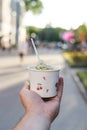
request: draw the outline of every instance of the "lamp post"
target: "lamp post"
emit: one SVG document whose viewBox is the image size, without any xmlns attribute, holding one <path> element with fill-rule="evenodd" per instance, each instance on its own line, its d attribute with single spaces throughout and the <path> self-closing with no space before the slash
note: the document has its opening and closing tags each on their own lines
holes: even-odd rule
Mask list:
<svg viewBox="0 0 87 130">
<path fill-rule="evenodd" d="M 16 47 L 18 46 L 19 38 L 19 29 L 20 17 L 20 2 L 19 4 L 20 0 L 16 0 L 16 33 L 15 37 Z"/>
</svg>

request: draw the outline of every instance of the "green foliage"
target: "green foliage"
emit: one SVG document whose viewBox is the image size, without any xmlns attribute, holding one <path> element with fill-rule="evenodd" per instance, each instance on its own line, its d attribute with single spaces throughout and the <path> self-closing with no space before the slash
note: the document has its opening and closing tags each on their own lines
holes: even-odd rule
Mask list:
<svg viewBox="0 0 87 130">
<path fill-rule="evenodd" d="M 54 41 L 55 32 L 53 28 L 44 28 L 40 33 L 39 35 L 41 40 Z"/>
<path fill-rule="evenodd" d="M 75 34 L 75 38 L 77 42 L 80 38 L 80 33 L 83 32 L 86 34 L 86 38 L 87 38 L 87 25 L 84 24 L 80 25 L 75 31 L 74 29 Z M 87 39 L 86 39 L 86 40 L 87 40 Z"/>
<path fill-rule="evenodd" d="M 64 30 L 61 28 L 56 28 L 48 27 L 50 28 L 45 28 L 41 30 L 39 34 L 40 40 L 45 41 L 45 40 L 49 42 L 54 41 L 60 41 L 61 40 L 60 37 L 60 33 Z"/>
<path fill-rule="evenodd" d="M 60 37 L 60 33 L 65 30 L 61 28 L 57 28 L 47 27 L 43 29 L 38 28 L 36 27 L 30 26 L 26 28 L 27 32 L 27 34 L 31 36 L 32 32 L 33 34 L 34 32 L 41 41 L 46 41 L 50 42 L 55 41 L 60 41 L 61 40 Z"/>
<path fill-rule="evenodd" d="M 87 32 L 87 28 L 85 24 L 81 25 L 80 25 L 78 29 L 78 31 L 82 31 Z"/>
<path fill-rule="evenodd" d="M 26 29 L 28 35 L 32 35 L 30 34 L 35 33 L 37 36 L 39 34 L 40 30 L 39 28 L 32 26 L 28 27 Z"/>
<path fill-rule="evenodd" d="M 79 78 L 83 84 L 86 90 L 87 90 L 87 71 L 78 71 L 77 74 Z"/>
<path fill-rule="evenodd" d="M 34 13 L 36 14 L 41 13 L 42 9 L 43 9 L 43 5 L 41 1 L 39 0 L 24 0 L 26 9 L 26 11 L 30 10 Z"/>
<path fill-rule="evenodd" d="M 84 52 L 80 53 L 82 52 L 64 52 L 63 54 L 66 60 L 69 64 L 71 67 L 87 67 L 87 52 L 82 53 Z"/>
</svg>

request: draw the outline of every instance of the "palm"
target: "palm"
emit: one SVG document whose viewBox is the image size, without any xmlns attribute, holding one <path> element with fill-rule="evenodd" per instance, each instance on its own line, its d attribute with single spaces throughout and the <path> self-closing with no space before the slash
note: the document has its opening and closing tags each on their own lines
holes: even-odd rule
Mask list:
<svg viewBox="0 0 87 130">
<path fill-rule="evenodd" d="M 39 114 L 37 113 L 41 114 L 45 114 L 48 118 L 50 121 L 51 122 L 53 121 L 58 114 L 59 112 L 60 107 L 60 103 L 62 95 L 63 87 L 63 79 L 61 78 L 60 77 L 59 82 L 57 86 L 58 90 L 58 93 L 56 97 L 52 98 L 48 99 L 50 100 L 45 100 L 45 101 L 36 93 L 28 89 L 28 86 L 25 86 L 22 90 L 20 94 L 22 102 L 24 106 L 26 112 L 30 112 L 34 114 Z"/>
</svg>

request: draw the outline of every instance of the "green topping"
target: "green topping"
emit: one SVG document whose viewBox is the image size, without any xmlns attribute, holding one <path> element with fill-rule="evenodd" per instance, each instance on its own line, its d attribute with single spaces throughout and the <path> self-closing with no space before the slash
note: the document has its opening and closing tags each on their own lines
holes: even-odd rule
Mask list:
<svg viewBox="0 0 87 130">
<path fill-rule="evenodd" d="M 40 61 L 36 66 L 35 68 L 38 70 L 52 70 L 53 68 L 53 67 L 47 64 L 46 64 L 42 61 Z"/>
</svg>

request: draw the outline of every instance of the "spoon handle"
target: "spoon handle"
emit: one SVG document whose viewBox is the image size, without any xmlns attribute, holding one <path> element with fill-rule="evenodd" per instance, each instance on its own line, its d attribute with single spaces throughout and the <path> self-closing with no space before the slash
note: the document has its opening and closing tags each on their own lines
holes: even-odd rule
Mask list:
<svg viewBox="0 0 87 130">
<path fill-rule="evenodd" d="M 37 57 L 38 59 L 39 62 L 40 60 L 40 58 L 38 53 L 34 42 L 32 38 L 31 37 L 31 41 L 34 49 Z"/>
</svg>

